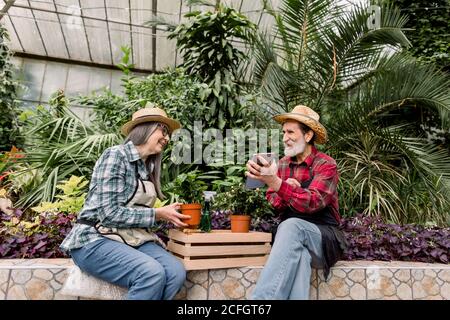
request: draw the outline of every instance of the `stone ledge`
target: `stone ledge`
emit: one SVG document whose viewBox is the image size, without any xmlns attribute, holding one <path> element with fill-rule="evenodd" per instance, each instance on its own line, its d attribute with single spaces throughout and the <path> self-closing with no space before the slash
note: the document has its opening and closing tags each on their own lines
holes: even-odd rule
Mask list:
<svg viewBox="0 0 450 320">
<path fill-rule="evenodd" d="M 321 271 L 312 270 L 310 299 L 357 299 L 361 300 L 372 299 L 441 299 L 450 300 L 450 265 L 419 263 L 396 261 L 392 262 L 378 261 L 340 261 L 332 268 L 329 280 L 325 282 Z M 74 263 L 69 259 L 0 259 L 0 300 L 24 299 L 39 300 L 80 299 L 80 297 L 64 295 L 62 288 Z M 248 299 L 255 285 L 261 271 L 261 267 L 240 268 L 188 271 L 186 282 L 176 298 L 189 300 L 208 299 Z M 108 293 L 115 292 L 113 297 L 117 299 L 124 298 L 126 290 L 121 288 L 108 285 L 107 291 L 103 291 L 103 298 L 112 298 Z M 86 298 L 100 298 L 97 296 L 90 296 Z M 114 287 L 115 291 L 111 291 L 110 287 Z"/>
</svg>

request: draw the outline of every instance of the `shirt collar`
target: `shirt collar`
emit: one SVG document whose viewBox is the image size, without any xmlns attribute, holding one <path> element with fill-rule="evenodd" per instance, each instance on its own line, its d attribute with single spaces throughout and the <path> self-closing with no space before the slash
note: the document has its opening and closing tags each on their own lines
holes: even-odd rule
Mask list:
<svg viewBox="0 0 450 320">
<path fill-rule="evenodd" d="M 297 161 L 296 156 L 290 157 L 290 164 L 297 165 L 302 165 L 303 163 L 306 164 L 307 167 L 310 167 L 312 164 L 316 156 L 317 152 L 317 150 L 315 146 L 312 146 L 311 148 L 311 152 L 308 156 L 303 162 L 299 163 Z"/>
<path fill-rule="evenodd" d="M 135 146 L 132 141 L 128 141 L 124 146 L 124 148 L 127 158 L 129 162 L 133 162 L 139 160 L 140 158 L 140 156 Z"/>
</svg>

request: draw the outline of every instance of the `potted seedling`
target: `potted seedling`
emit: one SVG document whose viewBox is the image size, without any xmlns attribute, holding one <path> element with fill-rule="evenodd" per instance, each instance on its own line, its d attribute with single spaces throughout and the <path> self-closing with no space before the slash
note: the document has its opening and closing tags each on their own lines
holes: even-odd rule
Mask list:
<svg viewBox="0 0 450 320">
<path fill-rule="evenodd" d="M 270 206 L 265 198 L 265 192 L 261 189 L 247 189 L 243 180 L 241 179 L 227 179 L 229 180 L 221 184 L 222 187 L 226 186 L 224 191 L 219 193 L 214 197 L 213 208 L 216 210 L 222 210 L 227 209 L 231 211 L 230 219 L 232 232 L 244 233 L 249 231 L 252 217 L 258 216 L 270 211 Z"/>
<path fill-rule="evenodd" d="M 188 224 L 190 229 L 197 229 L 200 223 L 201 214 L 203 197 L 203 192 L 207 190 L 207 185 L 204 180 L 199 179 L 199 171 L 195 170 L 190 172 L 178 175 L 174 183 L 172 192 L 175 196 L 175 200 L 183 203 L 181 206 L 181 212 L 182 214 L 191 216 L 191 218 L 183 221 Z"/>
</svg>

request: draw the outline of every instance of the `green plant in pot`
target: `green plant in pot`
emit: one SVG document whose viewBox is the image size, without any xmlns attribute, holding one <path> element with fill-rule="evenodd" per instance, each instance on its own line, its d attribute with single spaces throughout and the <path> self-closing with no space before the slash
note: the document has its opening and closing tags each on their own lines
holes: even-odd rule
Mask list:
<svg viewBox="0 0 450 320">
<path fill-rule="evenodd" d="M 271 210 L 268 202 L 265 197 L 265 189 L 247 189 L 242 179 L 229 179 L 218 185 L 227 188 L 222 192 L 218 193 L 214 198 L 213 205 L 213 210 L 222 210 L 227 209 L 231 210 L 230 221 L 231 219 L 231 232 L 248 232 L 252 218 L 265 215 Z"/>
<path fill-rule="evenodd" d="M 198 169 L 190 172 L 178 175 L 173 184 L 171 192 L 174 196 L 175 200 L 183 203 L 181 206 L 181 213 L 187 215 L 191 216 L 191 218 L 183 221 L 188 224 L 190 229 L 197 229 L 200 223 L 202 205 L 203 201 L 203 192 L 207 190 L 208 187 L 205 181 L 200 179 Z"/>
</svg>

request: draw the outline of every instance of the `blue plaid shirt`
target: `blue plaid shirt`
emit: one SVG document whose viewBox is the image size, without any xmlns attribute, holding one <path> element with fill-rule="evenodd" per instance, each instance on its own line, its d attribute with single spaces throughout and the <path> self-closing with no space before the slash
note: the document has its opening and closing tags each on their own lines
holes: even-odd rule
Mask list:
<svg viewBox="0 0 450 320">
<path fill-rule="evenodd" d="M 151 208 L 134 208 L 126 207 L 126 203 L 134 194 L 137 187 L 136 170 L 136 161 L 139 174 L 143 179 L 147 177 L 148 173 L 144 163 L 141 159 L 136 148 L 132 142 L 112 147 L 105 150 L 95 165 L 86 200 L 83 209 L 79 214 L 79 218 L 95 221 L 100 221 L 103 226 L 120 228 L 149 227 L 153 226 L 155 222 L 155 209 Z M 83 224 L 75 224 L 71 231 L 64 240 L 60 246 L 61 250 L 66 251 L 82 247 L 89 243 L 102 238 L 93 227 Z"/>
</svg>

